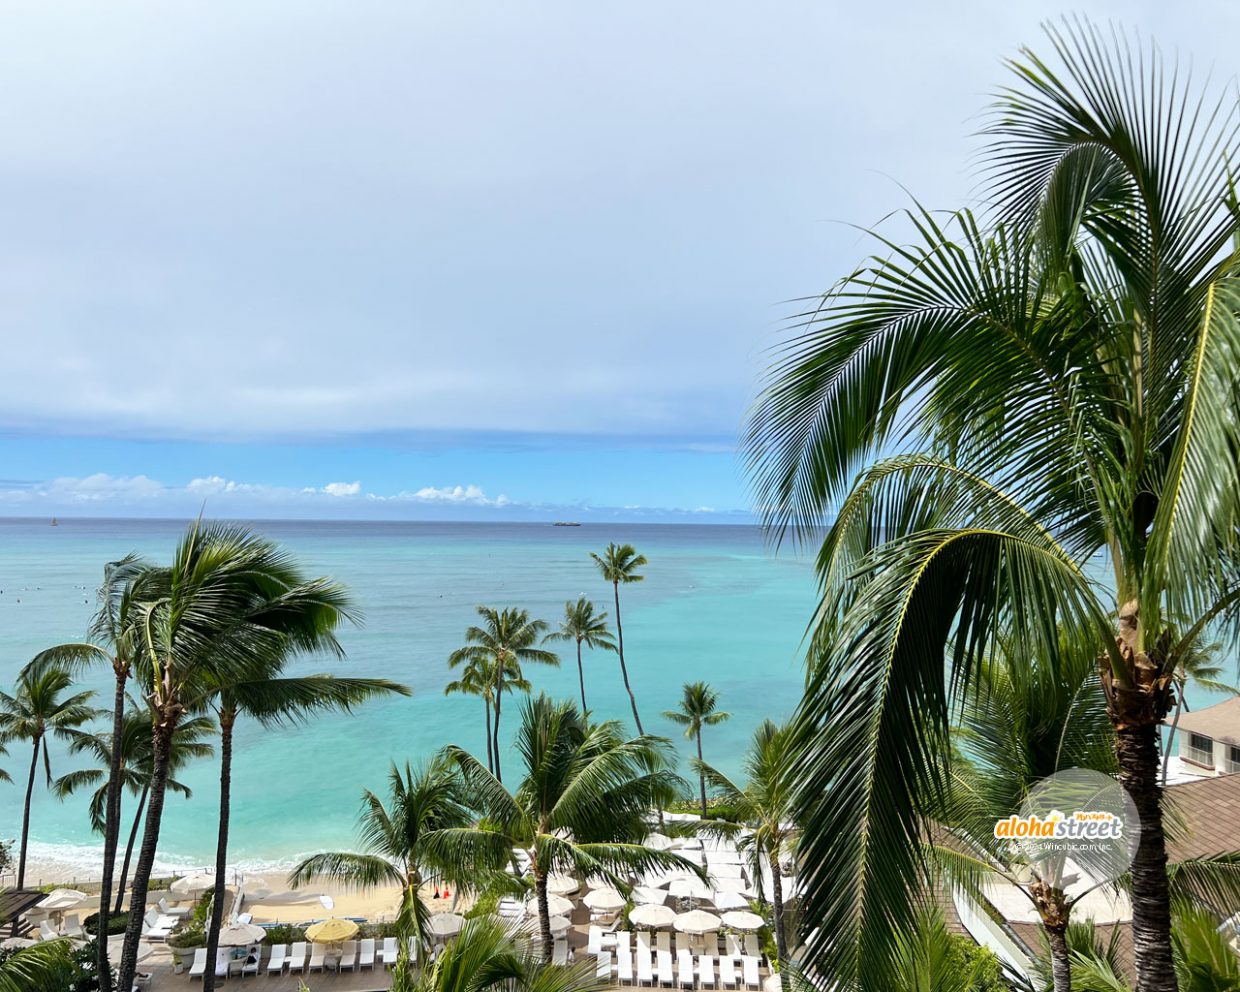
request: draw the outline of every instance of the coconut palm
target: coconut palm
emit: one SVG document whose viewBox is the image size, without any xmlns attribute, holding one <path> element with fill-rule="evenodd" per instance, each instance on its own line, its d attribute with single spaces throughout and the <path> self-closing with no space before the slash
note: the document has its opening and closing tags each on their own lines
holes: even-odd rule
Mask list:
<svg viewBox="0 0 1240 992">
<path fill-rule="evenodd" d="M 697 769 L 732 817 L 731 821 L 712 821 L 713 827 L 726 833 L 741 834 L 738 847 L 748 853 L 751 876 L 758 882 L 763 876 L 763 863 L 768 863 L 772 879 L 773 913 L 777 952 L 780 962 L 787 962 L 789 948 L 782 880 L 782 863 L 795 852 L 799 833 L 794 818 L 794 736 L 791 728 L 766 720 L 756 730 L 742 762 L 747 782 L 742 786 L 735 784 L 729 777 L 699 759 Z"/>
<path fill-rule="evenodd" d="M 559 667 L 559 656 L 536 646 L 548 629 L 545 621 L 530 618 L 528 611 L 516 608 L 497 609 L 479 605 L 476 610 L 483 620 L 482 625 L 469 626 L 465 636 L 466 644 L 452 653 L 449 658 L 449 666 L 453 668 L 463 664 L 474 663 L 494 678 L 490 704 L 494 712 L 491 742 L 495 777 L 502 780 L 499 739 L 503 695 L 507 690 L 504 685 L 511 677 L 524 678 L 520 665 L 531 662 Z"/>
<path fill-rule="evenodd" d="M 365 790 L 357 828 L 363 853 L 344 852 L 322 853 L 301 861 L 289 875 L 289 883 L 294 889 L 322 876 L 365 889 L 389 883 L 400 887 L 402 896 L 397 922 L 401 934 L 399 971 L 407 981 L 410 966 L 406 936 L 415 936 L 425 945 L 427 911 L 418 894 L 422 884 L 450 882 L 458 887 L 479 881 L 479 877 L 462 872 L 454 861 L 442 859 L 433 841 L 443 832 L 470 824 L 470 813 L 461 800 L 460 785 L 451 767 L 441 759 L 436 759 L 414 770 L 407 763 L 402 771 L 394 763 L 389 774 L 389 794 L 387 802 L 370 790 Z"/>
<path fill-rule="evenodd" d="M 207 960 L 215 960 L 223 915 L 231 807 L 231 779 L 234 730 L 239 717 L 248 716 L 269 730 L 310 720 L 316 714 L 333 710 L 347 712 L 364 701 L 388 695 L 412 695 L 407 687 L 384 679 L 340 678 L 327 674 L 293 677 L 282 676 L 283 668 L 290 659 L 289 652 L 310 640 L 335 648 L 334 629 L 348 616 L 349 604 L 342 588 L 324 588 L 312 623 L 320 626 L 317 635 L 307 631 L 299 643 L 291 640 L 270 655 L 255 659 L 254 667 L 241 680 L 226 683 L 209 676 L 205 681 L 203 698 L 195 705 L 208 704 L 215 712 L 220 730 L 220 791 L 214 895 L 207 937 Z M 204 976 L 204 992 L 214 989 L 214 974 Z"/>
<path fill-rule="evenodd" d="M 1230 172 L 1238 137 L 1234 95 L 1215 100 L 1166 70 L 1156 49 L 1140 57 L 1086 24 L 1049 31 L 1058 67 L 1024 51 L 985 131 L 989 206 L 984 222 L 969 212 L 910 211 L 911 243 L 879 239 L 880 252 L 811 306 L 776 360 L 746 436 L 758 501 L 770 529 L 810 538 L 829 511 L 835 516 L 817 559 L 823 591 L 807 693 L 801 710 L 806 916 L 818 924 L 810 949 L 818 967 L 842 979 L 883 986 L 894 935 L 912 921 L 906 881 L 923 867 L 918 842 L 938 783 L 932 753 L 946 730 L 946 680 L 972 683 L 997 634 L 1016 639 L 1029 656 L 1044 653 L 1063 629 L 1079 649 L 1102 659 L 1101 687 L 1115 731 L 1120 777 L 1137 807 L 1141 836 L 1133 867 L 1134 949 L 1143 992 L 1175 988 L 1159 771 L 1159 726 L 1172 705 L 1178 660 L 1215 626 L 1234 634 L 1240 610 L 1239 460 L 1240 258 L 1230 252 L 1240 227 Z M 1095 558 L 1109 567 L 1109 587 L 1090 577 Z"/>
<path fill-rule="evenodd" d="M 35 989 L 68 988 L 70 983 L 78 976 L 79 970 L 74 959 L 70 942 L 64 939 L 47 941 L 15 950 L 0 960 L 0 992 L 28 992 Z"/>
<path fill-rule="evenodd" d="M 648 812 L 674 795 L 680 781 L 669 768 L 670 742 L 650 736 L 624 740 L 617 722 L 589 725 L 573 702 L 554 702 L 542 694 L 524 701 L 514 747 L 522 759 L 524 778 L 512 792 L 465 750 L 451 745 L 441 753 L 459 769 L 468 802 L 480 817 L 476 825 L 444 832 L 436 840 L 442 860 L 463 866 L 474 865 L 494 871 L 502 870 L 516 848 L 528 853 L 538 909 L 539 939 L 544 956 L 550 957 L 553 949 L 547 900 L 547 877 L 554 872 L 602 876 L 625 888 L 624 874 L 676 866 L 706 877 L 703 869 L 673 854 L 644 847 Z"/>
<path fill-rule="evenodd" d="M 52 771 L 48 743 L 49 737 L 64 741 L 71 740 L 73 732 L 99 715 L 100 711 L 89 705 L 95 694 L 89 691 L 67 694 L 73 683 L 69 674 L 62 669 L 48 668 L 39 672 L 24 671 L 20 674 L 13 695 L 0 691 L 0 741 L 9 743 L 20 742 L 30 745 L 31 756 L 24 802 L 16 887 L 20 890 L 24 885 L 31 809 L 34 787 L 41 757 L 48 787 L 53 785 Z"/>
<path fill-rule="evenodd" d="M 640 737 L 644 733 L 628 674 L 625 660 L 623 634 L 621 619 L 619 585 L 643 581 L 645 577 L 636 570 L 649 564 L 647 558 L 629 544 L 618 545 L 613 542 L 609 544 L 602 554 L 591 553 L 591 557 L 604 579 L 613 585 L 619 661 L 624 685 L 629 697 L 637 731 Z"/>
<path fill-rule="evenodd" d="M 684 684 L 682 699 L 678 710 L 664 711 L 664 717 L 685 728 L 685 738 L 696 741 L 701 811 L 703 820 L 708 816 L 705 773 L 703 769 L 702 726 L 714 726 L 730 718 L 730 712 L 716 710 L 720 694 L 707 683 L 698 681 Z"/>
<path fill-rule="evenodd" d="M 118 781 L 122 791 L 138 798 L 119 874 L 116 880 L 113 914 L 121 913 L 129 869 L 149 790 L 152 770 L 152 740 L 150 716 L 143 707 L 131 698 L 123 719 L 116 779 L 112 779 L 113 755 L 110 735 L 74 731 L 69 749 L 70 754 L 88 754 L 102 767 L 79 769 L 57 779 L 54 788 L 56 795 L 63 799 L 85 788 L 94 788 L 88 808 L 92 830 L 102 835 L 106 830 L 106 811 L 113 781 Z M 216 728 L 212 719 L 197 715 L 181 721 L 172 740 L 167 789 L 189 799 L 193 795 L 190 788 L 172 777 L 195 759 L 209 757 L 215 752 L 207 739 L 214 735 Z M 106 916 L 100 903 L 100 928 Z"/>
<path fill-rule="evenodd" d="M 582 645 L 596 650 L 617 651 L 617 646 L 608 629 L 606 612 L 595 612 L 595 606 L 582 594 L 576 602 L 568 601 L 565 605 L 565 613 L 558 630 L 547 635 L 546 641 L 570 641 L 575 643 L 576 648 L 582 712 L 588 713 L 586 698 L 582 657 Z"/>
<path fill-rule="evenodd" d="M 465 663 L 461 678 L 446 684 L 444 695 L 459 694 L 479 696 L 484 702 L 487 769 L 494 772 L 494 743 L 492 737 L 492 713 L 496 682 L 493 672 L 493 663 L 488 663 L 485 658 L 477 657 Z M 511 659 L 508 663 L 508 671 L 500 682 L 501 691 L 527 693 L 531 690 L 531 683 L 521 675 L 520 665 Z"/>
</svg>

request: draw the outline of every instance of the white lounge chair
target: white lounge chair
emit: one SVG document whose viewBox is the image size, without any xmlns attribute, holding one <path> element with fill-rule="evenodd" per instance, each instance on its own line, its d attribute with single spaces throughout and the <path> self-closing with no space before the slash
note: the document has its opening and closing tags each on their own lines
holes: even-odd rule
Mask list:
<svg viewBox="0 0 1240 992">
<path fill-rule="evenodd" d="M 356 940 L 349 940 L 344 942 L 339 960 L 337 966 L 337 971 L 342 971 L 347 969 L 355 972 L 357 965 L 357 950 L 358 946 Z"/>
<path fill-rule="evenodd" d="M 602 949 L 602 928 L 596 925 L 591 925 L 588 932 L 587 953 L 591 955 L 597 955 Z"/>
<path fill-rule="evenodd" d="M 621 953 L 627 953 L 631 951 L 631 941 L 632 935 L 631 931 L 621 931 L 616 934 L 617 940 L 617 950 Z"/>
<path fill-rule="evenodd" d="M 734 957 L 730 955 L 725 955 L 719 959 L 719 975 L 720 985 L 725 989 L 735 989 L 737 985 L 736 961 Z"/>
<path fill-rule="evenodd" d="M 612 972 L 612 953 L 609 951 L 601 951 L 596 956 L 596 977 L 600 979 L 610 979 Z"/>
<path fill-rule="evenodd" d="M 191 979 L 195 978 L 202 979 L 205 973 L 207 964 L 207 949 L 204 947 L 196 949 L 194 955 L 189 974 Z"/>
<path fill-rule="evenodd" d="M 657 952 L 658 972 L 658 980 L 660 985 L 669 987 L 675 985 L 672 963 L 672 959 L 670 951 L 661 949 Z"/>
<path fill-rule="evenodd" d="M 71 914 L 65 917 L 61 930 L 62 936 L 77 938 L 84 938 L 85 935 L 77 914 Z"/>
<path fill-rule="evenodd" d="M 358 965 L 359 969 L 370 968 L 373 970 L 375 964 L 376 950 L 376 943 L 375 939 L 362 939 L 359 945 L 359 954 Z"/>
<path fill-rule="evenodd" d="M 728 933 L 725 939 L 727 955 L 735 957 L 741 957 L 744 953 L 740 940 L 736 934 Z"/>
<path fill-rule="evenodd" d="M 188 916 L 190 912 L 189 907 L 174 907 L 169 905 L 166 898 L 161 897 L 157 903 L 160 914 L 175 919 L 179 920 Z"/>
<path fill-rule="evenodd" d="M 307 950 L 307 944 L 303 940 L 292 944 L 287 960 L 288 969 L 290 974 L 304 971 L 306 966 Z"/>
<path fill-rule="evenodd" d="M 640 930 L 636 932 L 636 947 L 638 952 L 645 952 L 648 957 L 652 950 L 651 946 L 650 935 L 648 931 Z"/>
<path fill-rule="evenodd" d="M 744 983 L 747 988 L 752 990 L 760 988 L 760 982 L 758 969 L 759 963 L 759 958 L 751 955 L 746 955 L 741 958 L 743 971 Z"/>
<path fill-rule="evenodd" d="M 408 953 L 410 962 L 415 963 L 418 961 L 420 951 L 418 939 L 412 936 L 408 938 Z"/>
<path fill-rule="evenodd" d="M 268 975 L 277 974 L 282 974 L 287 961 L 288 948 L 288 944 L 276 944 L 271 949 L 271 955 L 268 962 L 267 969 Z"/>
<path fill-rule="evenodd" d="M 656 941 L 657 950 L 671 952 L 671 935 L 666 931 L 661 931 L 657 934 Z"/>
<path fill-rule="evenodd" d="M 61 936 L 48 920 L 44 920 L 40 922 L 38 930 L 38 939 L 42 941 L 48 941 L 57 939 Z"/>
<path fill-rule="evenodd" d="M 567 938 L 562 937 L 555 939 L 553 946 L 553 955 L 552 960 L 554 964 L 567 966 L 569 959 L 569 948 Z"/>
<path fill-rule="evenodd" d="M 379 959 L 385 966 L 390 968 L 397 962 L 398 952 L 397 942 L 395 937 L 384 937 L 382 946 L 379 951 Z"/>
<path fill-rule="evenodd" d="M 677 953 L 677 970 L 678 986 L 685 988 L 693 988 L 696 983 L 695 965 L 692 953 L 687 948 L 681 947 Z"/>
<path fill-rule="evenodd" d="M 705 950 L 704 952 L 711 955 L 717 954 L 719 950 L 719 935 L 718 931 L 709 931 L 704 935 L 703 940 Z"/>
<path fill-rule="evenodd" d="M 320 971 L 324 971 L 324 964 L 327 947 L 325 945 L 317 943 L 311 943 L 310 956 L 308 969 L 311 973 L 316 970 Z"/>
<path fill-rule="evenodd" d="M 231 960 L 231 949 L 223 948 L 218 948 L 215 965 L 215 977 L 220 978 L 227 979 L 229 972 Z"/>
<path fill-rule="evenodd" d="M 654 982 L 650 952 L 648 948 L 644 950 L 639 946 L 636 956 L 636 967 L 637 981 L 639 985 L 648 985 L 652 986 Z"/>
<path fill-rule="evenodd" d="M 143 939 L 150 941 L 165 941 L 171 933 L 171 928 L 175 921 L 168 920 L 168 918 L 162 917 L 154 910 L 149 910 L 144 917 L 144 928 L 142 934 Z M 164 925 L 165 920 L 169 921 Z"/>
<path fill-rule="evenodd" d="M 629 985 L 633 984 L 633 959 L 632 954 L 628 948 L 624 947 L 619 950 L 617 957 L 617 980 L 619 984 Z"/>
<path fill-rule="evenodd" d="M 701 988 L 714 988 L 716 984 L 715 969 L 715 958 L 710 954 L 704 954 L 699 956 L 698 961 L 698 979 Z"/>
<path fill-rule="evenodd" d="M 249 975 L 257 975 L 261 967 L 262 944 L 255 943 L 249 946 L 246 959 L 240 970 L 242 977 Z"/>
<path fill-rule="evenodd" d="M 756 934 L 752 933 L 746 933 L 744 940 L 745 955 L 761 959 L 762 955 L 761 948 Z"/>
</svg>

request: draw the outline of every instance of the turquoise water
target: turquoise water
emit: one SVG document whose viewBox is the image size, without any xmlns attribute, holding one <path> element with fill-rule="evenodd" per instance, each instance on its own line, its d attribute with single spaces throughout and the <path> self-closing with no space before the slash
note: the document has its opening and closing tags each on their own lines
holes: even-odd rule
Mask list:
<svg viewBox="0 0 1240 992">
<path fill-rule="evenodd" d="M 790 715 L 799 695 L 801 639 L 813 605 L 815 585 L 809 561 L 768 552 L 754 527 L 603 524 L 561 529 L 540 524 L 266 522 L 255 526 L 292 550 L 312 572 L 347 582 L 365 615 L 364 627 L 344 632 L 347 662 L 299 661 L 297 672 L 330 671 L 399 680 L 414 687 L 415 697 L 368 704 L 351 716 L 324 715 L 310 725 L 268 732 L 244 720 L 237 726 L 232 809 L 232 861 L 252 865 L 285 864 L 304 852 L 350 845 L 362 788 L 382 789 L 389 762 L 418 761 L 449 741 L 484 754 L 481 703 L 474 698 L 444 696 L 448 654 L 458 646 L 478 604 L 524 607 L 555 625 L 566 601 L 584 592 L 611 613 L 611 587 L 601 580 L 587 554 L 613 540 L 631 542 L 650 559 L 645 581 L 621 590 L 627 660 L 645 729 L 675 738 L 687 757 L 680 730 L 660 715 L 676 704 L 682 682 L 704 678 L 718 688 L 732 719 L 707 731 L 706 759 L 734 774 L 747 739 L 760 719 Z M 64 520 L 54 529 L 45 521 L 0 520 L 0 684 L 7 685 L 31 655 L 50 644 L 82 637 L 94 607 L 94 591 L 105 563 L 133 550 L 166 561 L 184 525 L 171 521 Z M 192 800 L 169 797 L 161 839 L 162 860 L 172 863 L 204 864 L 213 857 L 218 764 L 203 760 L 180 777 L 195 791 Z M 94 839 L 86 823 L 84 797 L 59 803 L 38 783 L 31 829 L 34 855 L 93 867 Z M 614 654 L 585 658 L 588 702 L 599 717 L 631 718 Z M 0 784 L 0 838 L 18 835 L 28 754 L 15 745 L 5 765 L 19 785 Z M 561 697 L 577 697 L 575 653 L 561 644 L 562 668 L 527 667 L 535 687 Z M 109 682 L 101 672 L 84 681 L 110 703 Z M 62 774 L 74 765 L 54 747 L 53 773 Z M 515 722 L 508 704 L 504 730 Z"/>
</svg>

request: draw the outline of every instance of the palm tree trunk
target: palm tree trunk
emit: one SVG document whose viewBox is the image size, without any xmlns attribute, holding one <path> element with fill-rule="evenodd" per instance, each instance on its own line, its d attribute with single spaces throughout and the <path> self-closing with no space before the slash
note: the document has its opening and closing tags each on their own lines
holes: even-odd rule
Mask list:
<svg viewBox="0 0 1240 992">
<path fill-rule="evenodd" d="M 1071 992 L 1071 970 L 1069 950 L 1066 939 L 1066 925 L 1054 926 L 1044 925 L 1050 948 L 1054 992 Z"/>
<path fill-rule="evenodd" d="M 1168 782 L 1169 760 L 1173 753 L 1173 747 L 1180 718 L 1185 707 L 1184 698 L 1185 683 L 1177 681 L 1177 702 L 1173 719 L 1170 726 L 1165 754 L 1162 763 L 1161 787 L 1165 788 Z"/>
<path fill-rule="evenodd" d="M 33 790 L 37 769 L 41 736 L 36 736 L 32 751 L 32 758 L 25 797 L 17 879 L 17 889 L 22 889 L 24 885 L 29 827 Z M 11 933 L 14 938 L 18 936 L 19 919 L 15 916 L 13 921 Z"/>
<path fill-rule="evenodd" d="M 577 662 L 579 673 L 579 677 L 582 711 L 582 716 L 585 717 L 587 710 L 582 659 L 581 640 L 577 639 Z"/>
<path fill-rule="evenodd" d="M 494 774 L 497 780 L 502 783 L 499 741 L 499 732 L 502 707 L 503 683 L 503 658 L 497 658 L 497 668 L 494 707 L 495 712 L 492 742 L 494 761 Z"/>
<path fill-rule="evenodd" d="M 104 828 L 104 848 L 97 930 L 97 975 L 100 992 L 111 992 L 112 987 L 107 935 L 113 883 L 114 867 L 119 836 L 120 802 L 121 741 L 125 700 L 125 687 L 128 675 L 127 668 L 115 667 L 116 681 L 114 692 L 113 719 Z"/>
<path fill-rule="evenodd" d="M 702 738 L 701 728 L 699 725 L 696 732 L 697 754 L 699 765 L 699 780 L 700 790 L 701 812 L 702 819 L 705 820 L 708 814 L 703 765 Z"/>
<path fill-rule="evenodd" d="M 494 751 L 492 735 L 491 710 L 491 701 L 484 696 L 483 698 L 485 710 L 486 732 L 487 762 L 488 771 L 494 774 Z"/>
<path fill-rule="evenodd" d="M 789 987 L 788 964 L 788 952 L 786 938 L 782 884 L 782 875 L 779 863 L 779 851 L 773 851 L 770 856 L 771 860 L 773 914 L 777 956 L 780 968 L 781 984 L 785 990 Z"/>
<path fill-rule="evenodd" d="M 1140 830 L 1137 850 L 1131 867 L 1132 885 L 1133 940 L 1139 992 L 1176 992 L 1178 987 L 1173 962 L 1170 935 L 1171 921 L 1166 849 L 1158 774 L 1159 760 L 1156 724 L 1139 725 L 1118 728 L 1116 745 L 1121 781 L 1137 809 Z"/>
<path fill-rule="evenodd" d="M 548 903 L 547 870 L 540 868 L 535 868 L 535 881 L 538 904 L 539 924 L 539 936 L 544 960 L 550 960 L 553 955 L 553 941 L 549 926 L 550 913 Z"/>
<path fill-rule="evenodd" d="M 622 630 L 619 593 L 619 581 L 613 582 L 619 659 L 624 685 L 629 696 L 637 730 L 639 736 L 643 736 L 644 732 L 636 704 L 634 694 L 631 688 L 624 656 L 623 634 Z"/>
<path fill-rule="evenodd" d="M 122 910 L 124 896 L 133 849 L 135 845 L 139 828 L 149 793 L 149 781 L 143 788 L 133 821 L 129 836 L 118 885 L 114 913 L 119 914 Z"/>
<path fill-rule="evenodd" d="M 131 892 L 131 903 L 116 987 L 122 990 L 131 990 L 136 969 L 138 946 L 142 932 L 149 882 L 158 843 L 168 777 L 172 738 L 175 731 L 177 716 L 159 714 L 153 726 L 153 764 L 144 831 Z"/>
<path fill-rule="evenodd" d="M 233 732 L 235 713 L 227 708 L 222 708 L 219 713 L 221 749 L 219 820 L 215 866 L 215 881 L 211 914 L 207 938 L 207 961 L 214 962 L 217 956 L 224 901 L 226 894 L 225 890 L 230 807 L 230 787 Z M 213 992 L 215 985 L 214 968 L 208 968 L 203 977 L 203 992 Z"/>
</svg>

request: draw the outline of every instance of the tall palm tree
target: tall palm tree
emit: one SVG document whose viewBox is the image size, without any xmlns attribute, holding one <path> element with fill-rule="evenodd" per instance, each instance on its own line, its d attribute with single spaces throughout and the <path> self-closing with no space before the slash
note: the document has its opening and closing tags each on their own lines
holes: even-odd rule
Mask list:
<svg viewBox="0 0 1240 992">
<path fill-rule="evenodd" d="M 638 736 L 644 733 L 628 674 L 625 660 L 623 634 L 621 619 L 619 585 L 643 581 L 645 577 L 636 570 L 649 564 L 647 558 L 629 544 L 617 545 L 612 541 L 602 554 L 591 553 L 591 557 L 604 579 L 613 585 L 619 661 L 625 688 L 629 696 Z"/>
<path fill-rule="evenodd" d="M 749 854 L 751 875 L 760 885 L 764 860 L 769 866 L 772 881 L 773 913 L 777 952 L 781 964 L 788 962 L 789 947 L 782 879 L 782 862 L 795 852 L 799 835 L 795 820 L 794 790 L 795 786 L 795 740 L 792 728 L 766 720 L 757 728 L 743 760 L 746 783 L 738 786 L 723 773 L 698 759 L 697 769 L 733 816 L 733 821 L 712 821 L 712 828 L 741 836 L 737 846 Z"/>
<path fill-rule="evenodd" d="M 582 651 L 583 645 L 595 650 L 618 651 L 617 646 L 608 629 L 606 612 L 595 613 L 595 605 L 582 594 L 576 602 L 568 601 L 565 605 L 565 614 L 559 625 L 559 629 L 547 635 L 546 641 L 575 641 L 581 698 L 582 713 L 588 713 L 585 690 Z"/>
<path fill-rule="evenodd" d="M 1240 417 L 1240 259 L 1231 249 L 1240 228 L 1230 173 L 1238 142 L 1235 96 L 1215 100 L 1166 69 L 1157 49 L 1135 58 L 1127 41 L 1073 21 L 1049 32 L 1057 67 L 1024 50 L 985 130 L 988 213 L 910 211 L 910 244 L 879 238 L 879 252 L 809 307 L 776 359 L 746 436 L 757 499 L 769 528 L 810 538 L 827 514 L 837 510 L 818 558 L 823 593 L 811 675 L 800 717 L 806 749 L 801 771 L 807 844 L 806 915 L 819 924 L 810 948 L 820 969 L 867 985 L 885 982 L 894 934 L 912 921 L 905 881 L 922 866 L 917 843 L 936 780 L 932 750 L 947 725 L 945 680 L 972 682 L 997 633 L 1017 638 L 1030 656 L 1051 645 L 1062 627 L 1081 649 L 1100 658 L 1122 781 L 1138 811 L 1141 838 L 1133 866 L 1134 947 L 1142 992 L 1175 989 L 1159 771 L 1159 725 L 1173 703 L 1176 663 L 1212 627 L 1235 633 L 1239 611 Z M 1087 565 L 1099 557 L 1110 567 L 1109 587 L 1092 579 Z M 918 453 L 883 458 L 894 448 Z"/>
<path fill-rule="evenodd" d="M 521 664 L 531 662 L 559 667 L 559 660 L 556 654 L 536 646 L 547 630 L 546 621 L 530 618 L 528 611 L 516 608 L 497 609 L 479 605 L 476 610 L 483 620 L 482 625 L 469 626 L 465 636 L 466 644 L 452 653 L 449 658 L 449 666 L 454 668 L 462 664 L 474 663 L 494 677 L 491 702 L 494 713 L 491 742 L 495 778 L 502 780 L 499 739 L 503 695 L 507 690 L 505 684 L 511 676 L 522 678 Z"/>
<path fill-rule="evenodd" d="M 342 852 L 322 853 L 303 860 L 290 873 L 289 884 L 295 888 L 325 876 L 366 890 L 385 883 L 397 885 L 403 891 L 397 923 L 401 934 L 398 971 L 407 979 L 410 968 L 405 937 L 416 936 L 421 943 L 426 944 L 425 921 L 429 915 L 418 894 L 423 883 L 448 881 L 459 887 L 479 880 L 458 870 L 458 864 L 442 858 L 434 839 L 443 832 L 470 824 L 470 813 L 461 800 L 459 783 L 449 764 L 438 758 L 414 770 L 407 763 L 402 771 L 394 763 L 389 774 L 389 795 L 387 803 L 371 790 L 364 790 L 358 831 L 363 853 Z"/>
<path fill-rule="evenodd" d="M 62 670 L 49 668 L 38 673 L 25 671 L 20 674 L 13 695 L 0 691 L 0 742 L 26 742 L 32 749 L 24 803 L 18 862 L 17 889 L 24 887 L 32 796 L 41 757 L 47 784 L 53 786 L 48 737 L 69 741 L 74 731 L 101 713 L 89 704 L 95 693 L 90 691 L 66 694 L 73 684 L 70 674 Z"/>
<path fill-rule="evenodd" d="M 702 738 L 702 726 L 714 726 L 730 718 L 730 712 L 717 710 L 719 693 L 706 682 L 699 681 L 684 684 L 682 698 L 679 709 L 664 711 L 664 717 L 685 728 L 685 738 L 696 741 L 701 811 L 702 818 L 706 819 L 708 815 L 705 774 L 703 761 Z"/>
<path fill-rule="evenodd" d="M 495 771 L 494 746 L 492 735 L 492 714 L 496 683 L 492 663 L 481 657 L 476 657 L 465 663 L 460 678 L 447 684 L 444 690 L 445 695 L 458 694 L 479 696 L 484 702 L 487 766 L 489 771 Z M 515 692 L 526 694 L 531 691 L 531 683 L 522 675 L 519 664 L 511 659 L 508 663 L 508 671 L 500 682 L 501 691 L 510 693 Z"/>
<path fill-rule="evenodd" d="M 323 617 L 339 613 L 338 586 L 326 580 L 307 580 L 291 557 L 271 542 L 241 526 L 194 523 L 178 545 L 172 565 L 163 573 L 157 594 L 136 605 L 136 621 L 143 641 L 136 662 L 152 718 L 153 766 L 144 830 L 131 891 L 131 907 L 115 987 L 126 990 L 132 986 L 148 885 L 160 834 L 173 736 L 185 713 L 215 687 L 242 682 L 258 658 L 276 657 L 289 649 L 316 651 L 327 639 Z"/>
<path fill-rule="evenodd" d="M 137 638 L 133 623 L 133 608 L 144 596 L 143 587 L 158 581 L 160 573 L 139 557 L 132 554 L 105 566 L 103 580 L 97 595 L 98 606 L 91 623 L 87 641 L 61 644 L 40 653 L 30 664 L 30 668 L 60 667 L 74 674 L 96 666 L 105 666 L 111 670 L 114 680 L 111 739 L 121 739 L 126 701 L 126 685 L 132 674 Z M 121 792 L 120 752 L 116 752 L 110 767 L 103 828 L 103 862 L 101 872 L 99 933 L 107 933 L 114 869 L 119 840 Z M 99 940 L 97 944 L 97 973 L 101 992 L 111 992 L 112 985 L 107 940 Z"/>
<path fill-rule="evenodd" d="M 458 767 L 468 802 L 480 818 L 476 825 L 445 831 L 435 840 L 442 860 L 463 866 L 474 865 L 494 871 L 502 871 L 516 848 L 528 853 L 538 906 L 539 938 L 544 955 L 549 958 L 553 950 L 547 899 L 547 878 L 553 871 L 605 876 L 622 888 L 627 884 L 621 875 L 664 867 L 687 868 L 705 879 L 705 870 L 672 853 L 648 848 L 643 843 L 648 831 L 646 818 L 653 808 L 673 796 L 680 780 L 668 767 L 669 741 L 648 736 L 625 740 L 616 721 L 589 725 L 573 702 L 554 702 L 544 694 L 524 701 L 514 747 L 524 763 L 522 782 L 511 792 L 466 751 L 453 745 L 441 752 Z"/>
<path fill-rule="evenodd" d="M 290 658 L 286 651 L 280 650 L 258 660 L 242 680 L 226 684 L 209 677 L 202 701 L 215 711 L 220 730 L 220 791 L 214 895 L 207 937 L 207 959 L 215 960 L 223 916 L 231 806 L 231 779 L 234 731 L 238 717 L 249 716 L 268 729 L 309 720 L 315 714 L 332 710 L 350 712 L 353 707 L 370 699 L 393 694 L 408 696 L 412 693 L 406 686 L 383 679 L 338 678 L 328 674 L 281 678 L 281 671 Z M 333 631 L 347 617 L 349 605 L 342 589 L 324 589 L 311 622 L 320 628 L 316 636 L 306 632 L 302 642 L 317 640 L 325 646 L 335 646 Z M 214 989 L 214 975 L 204 977 L 204 992 Z M 294 650 L 299 646 L 291 641 L 286 646 Z"/>
<path fill-rule="evenodd" d="M 149 790 L 153 763 L 151 721 L 146 709 L 131 698 L 122 723 L 117 778 L 112 779 L 113 753 L 110 734 L 81 732 L 73 733 L 69 753 L 91 755 L 101 767 L 79 769 L 57 779 L 54 789 L 58 797 L 62 799 L 85 788 L 94 788 L 88 809 L 92 830 L 103 835 L 106 829 L 106 811 L 114 781 L 119 781 L 121 789 L 138 798 L 119 874 L 116 879 L 114 902 L 111 913 L 121 913 L 129 869 Z M 189 799 L 192 795 L 191 788 L 171 777 L 196 759 L 210 757 L 215 751 L 207 739 L 215 734 L 216 727 L 212 720 L 204 715 L 182 719 L 172 739 L 167 789 Z M 100 903 L 100 934 L 107 915 Z"/>
</svg>

